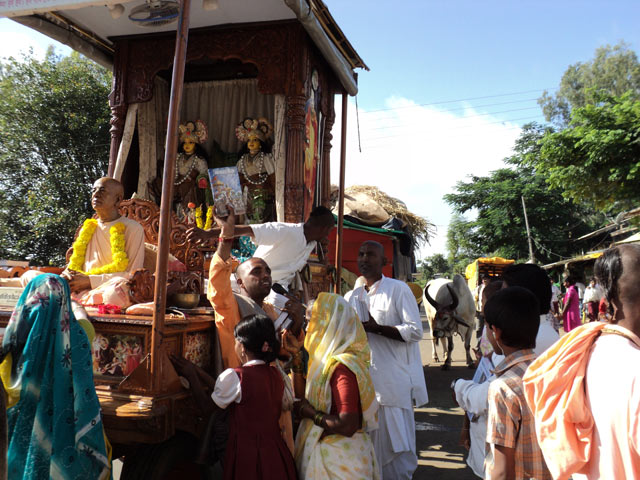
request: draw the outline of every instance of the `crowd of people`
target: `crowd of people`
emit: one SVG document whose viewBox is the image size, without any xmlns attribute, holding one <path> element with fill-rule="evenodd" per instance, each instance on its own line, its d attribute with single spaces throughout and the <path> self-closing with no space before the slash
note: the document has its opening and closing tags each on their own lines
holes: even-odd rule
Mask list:
<svg viewBox="0 0 640 480">
<path fill-rule="evenodd" d="M 227 218 L 216 218 L 216 228 L 206 231 L 195 228 L 187 232 L 190 242 L 219 241 L 210 266 L 207 296 L 214 310 L 224 370 L 217 376 L 180 357 L 171 357 L 175 369 L 185 380 L 208 427 L 197 453 L 198 462 L 222 465 L 224 479 L 411 479 L 417 467 L 414 407 L 426 404 L 428 397 L 418 343 L 424 337 L 417 301 L 407 284 L 382 275 L 386 260 L 381 244 L 369 240 L 360 245 L 357 264 L 364 283 L 343 296 L 324 292 L 306 304 L 293 293 L 296 274 L 318 242 L 335 226 L 334 216 L 320 206 L 301 224 L 237 225 L 232 207 Z M 455 380 L 452 385 L 455 400 L 466 412 L 461 440 L 469 449 L 468 463 L 478 477 L 490 479 L 640 479 L 640 377 L 633 365 L 640 359 L 640 246 L 628 245 L 610 249 L 596 262 L 595 276 L 581 294 L 573 277 L 565 278 L 566 293 L 561 305 L 545 271 L 533 264 L 508 265 L 500 279 L 485 279 L 478 293 L 482 324 L 478 330 L 478 364 L 474 380 Z M 4 444 L 10 478 L 108 478 L 112 457 L 93 383 L 91 349 L 94 332 L 90 323 L 77 321 L 82 311 L 71 304 L 95 297 L 94 289 L 116 295 L 127 265 L 120 262 L 123 252 L 137 263 L 140 239 L 117 212 L 123 186 L 111 179 L 100 179 L 95 184 L 91 202 L 100 217 L 78 253 L 76 270 L 69 268 L 60 276 L 40 275 L 30 278 L 3 338 L 0 373 L 6 392 L 7 438 Z M 238 265 L 231 253 L 234 238 L 249 235 L 258 246 L 254 256 Z M 610 366 L 613 358 L 625 375 L 612 375 Z M 122 224 L 119 247 L 111 241 Z M 562 319 L 565 336 L 558 335 L 557 320 Z M 582 323 L 582 313 L 591 320 L 604 320 Z"/>
</svg>

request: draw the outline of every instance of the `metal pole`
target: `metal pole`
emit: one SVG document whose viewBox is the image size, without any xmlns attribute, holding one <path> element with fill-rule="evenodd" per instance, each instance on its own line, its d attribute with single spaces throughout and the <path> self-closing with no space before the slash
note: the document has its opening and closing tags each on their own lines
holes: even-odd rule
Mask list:
<svg viewBox="0 0 640 480">
<path fill-rule="evenodd" d="M 523 209 L 527 235 L 529 251 L 529 263 L 533 263 L 535 262 L 532 245 L 532 241 L 530 231 L 528 220 L 525 203 L 524 196 L 521 196 L 521 198 Z"/>
<path fill-rule="evenodd" d="M 151 382 L 153 391 L 159 391 L 162 378 L 162 346 L 165 327 L 166 291 L 168 257 L 170 242 L 170 217 L 172 204 L 175 167 L 175 162 L 177 154 L 177 131 L 179 116 L 179 109 L 182 97 L 190 14 L 190 0 L 181 0 L 181 11 L 178 21 L 172 78 L 165 150 L 162 195 L 160 210 L 159 235 L 155 280 L 154 309 L 151 344 Z"/>
<path fill-rule="evenodd" d="M 347 115 L 348 101 L 347 92 L 342 94 L 341 144 L 340 157 L 340 171 L 339 190 L 338 219 L 336 245 L 336 261 L 337 281 L 335 287 L 335 293 L 341 294 L 341 282 L 342 255 L 343 239 L 344 198 L 345 182 L 346 150 Z"/>
</svg>

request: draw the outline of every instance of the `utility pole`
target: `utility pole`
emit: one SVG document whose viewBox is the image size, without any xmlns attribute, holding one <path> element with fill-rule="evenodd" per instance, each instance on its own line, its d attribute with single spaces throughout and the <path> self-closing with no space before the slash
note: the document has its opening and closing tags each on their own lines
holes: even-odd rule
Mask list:
<svg viewBox="0 0 640 480">
<path fill-rule="evenodd" d="M 535 260 L 533 252 L 531 235 L 529 226 L 525 203 L 524 196 L 521 196 L 522 203 L 523 209 L 528 241 L 529 253 L 529 259 L 528 263 L 535 263 Z"/>
</svg>

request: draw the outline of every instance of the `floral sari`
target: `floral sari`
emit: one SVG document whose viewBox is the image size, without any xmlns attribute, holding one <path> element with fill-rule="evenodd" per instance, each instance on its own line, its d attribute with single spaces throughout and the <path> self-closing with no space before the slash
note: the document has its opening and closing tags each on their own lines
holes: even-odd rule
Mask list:
<svg viewBox="0 0 640 480">
<path fill-rule="evenodd" d="M 36 277 L 25 288 L 12 315 L 3 339 L 0 373 L 7 392 L 8 451 L 9 479 L 78 479 L 109 479 L 111 472 L 110 448 L 104 436 L 99 404 L 93 382 L 91 348 L 87 337 L 71 311 L 69 285 L 57 275 L 45 274 Z"/>
<path fill-rule="evenodd" d="M 363 418 L 363 428 L 350 437 L 334 434 L 321 438 L 323 430 L 309 419 L 302 419 L 296 438 L 295 460 L 300 479 L 345 479 L 364 478 L 378 480 L 380 476 L 372 443 L 367 432 L 377 428 L 377 412 L 378 406 L 372 381 L 369 372 L 370 352 L 366 334 L 355 311 L 343 298 L 336 294 L 321 293 L 315 303 L 304 346 L 310 354 L 305 397 L 317 409 L 328 413 L 331 407 L 331 391 L 330 380 L 337 366 L 342 364 L 355 374 L 357 379 Z"/>
</svg>

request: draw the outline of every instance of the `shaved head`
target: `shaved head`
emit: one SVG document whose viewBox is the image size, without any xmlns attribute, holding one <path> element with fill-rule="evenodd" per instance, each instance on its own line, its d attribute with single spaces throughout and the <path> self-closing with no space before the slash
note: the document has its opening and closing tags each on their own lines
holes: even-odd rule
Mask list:
<svg viewBox="0 0 640 480">
<path fill-rule="evenodd" d="M 384 247 L 379 243 L 375 241 L 366 241 L 361 244 L 358 254 L 357 264 L 361 275 L 365 277 L 367 286 L 371 286 L 376 281 L 380 279 L 382 275 L 382 268 L 386 265 L 387 261 L 384 254 Z"/>
<path fill-rule="evenodd" d="M 367 246 L 376 250 L 383 256 L 384 256 L 384 248 L 382 244 L 376 241 L 370 240 L 369 240 L 362 243 L 361 248 L 365 246 Z"/>
<path fill-rule="evenodd" d="M 92 188 L 91 205 L 102 221 L 109 221 L 114 220 L 120 216 L 118 210 L 120 203 L 124 197 L 124 190 L 122 184 L 118 181 L 109 177 L 102 177 L 94 182 Z"/>
</svg>

